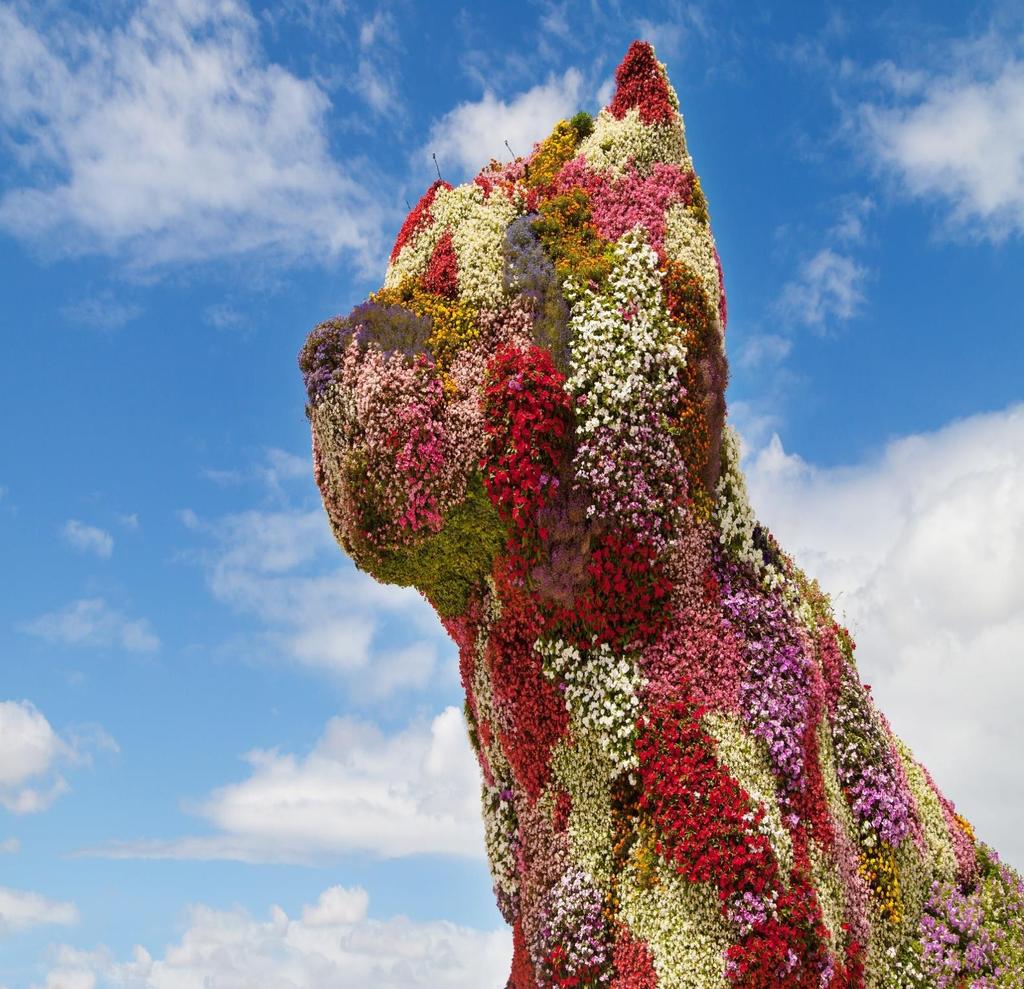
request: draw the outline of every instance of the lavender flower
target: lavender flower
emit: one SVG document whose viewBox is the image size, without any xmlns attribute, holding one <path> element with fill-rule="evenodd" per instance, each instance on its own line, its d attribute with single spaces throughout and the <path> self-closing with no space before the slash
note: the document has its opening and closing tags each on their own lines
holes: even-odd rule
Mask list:
<svg viewBox="0 0 1024 989">
<path fill-rule="evenodd" d="M 597 984 L 604 985 L 610 980 L 610 953 L 609 935 L 603 913 L 603 898 L 588 874 L 578 867 L 570 867 L 549 891 L 542 907 L 536 936 L 531 945 L 531 954 L 538 970 L 549 974 L 553 958 L 558 960 L 561 976 L 584 974 Z"/>
</svg>

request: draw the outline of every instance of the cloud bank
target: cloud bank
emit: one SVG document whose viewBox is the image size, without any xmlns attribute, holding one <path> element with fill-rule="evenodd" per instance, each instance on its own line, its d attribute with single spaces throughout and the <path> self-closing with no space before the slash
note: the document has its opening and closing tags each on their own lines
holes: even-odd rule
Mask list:
<svg viewBox="0 0 1024 989">
<path fill-rule="evenodd" d="M 751 460 L 748 471 L 752 503 L 787 551 L 829 591 L 851 625 L 863 679 L 872 684 L 882 710 L 985 839 L 1016 864 L 1024 866 L 1024 842 L 1017 824 L 1024 812 L 1021 766 L 1024 762 L 1024 727 L 1019 716 L 1024 692 L 1024 405 L 1001 412 L 971 417 L 933 432 L 892 441 L 877 459 L 855 467 L 821 469 L 785 452 L 777 436 Z"/>
<path fill-rule="evenodd" d="M 395 734 L 385 735 L 375 725 L 353 718 L 333 718 L 310 753 L 301 757 L 273 750 L 256 750 L 246 756 L 251 775 L 241 782 L 218 788 L 194 809 L 216 829 L 216 835 L 165 841 L 126 842 L 89 850 L 85 853 L 124 858 L 236 859 L 246 861 L 322 861 L 345 853 L 362 852 L 384 857 L 435 854 L 483 858 L 484 846 L 479 804 L 479 770 L 468 743 L 462 711 L 450 706 L 428 723 L 416 722 Z"/>
<path fill-rule="evenodd" d="M 299 917 L 291 918 L 278 906 L 272 907 L 266 920 L 257 920 L 243 910 L 221 911 L 202 905 L 190 908 L 180 942 L 167 948 L 162 957 L 154 957 L 145 947 L 137 946 L 130 961 L 119 962 L 105 949 L 88 952 L 62 947 L 44 984 L 32 989 L 91 989 L 98 984 L 128 985 L 137 989 L 203 989 L 208 986 L 310 989 L 344 985 L 345 989 L 468 989 L 501 985 L 507 977 L 512 950 L 510 932 L 503 930 L 484 932 L 441 921 L 416 922 L 400 916 L 381 921 L 367 916 L 368 898 L 363 889 L 334 886 L 324 891 L 315 904 L 304 906 Z"/>
</svg>

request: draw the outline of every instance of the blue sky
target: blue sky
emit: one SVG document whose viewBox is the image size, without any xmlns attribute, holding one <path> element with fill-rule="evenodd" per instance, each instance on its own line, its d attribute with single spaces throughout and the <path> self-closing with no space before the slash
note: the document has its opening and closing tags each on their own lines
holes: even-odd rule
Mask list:
<svg viewBox="0 0 1024 989">
<path fill-rule="evenodd" d="M 311 477 L 297 352 L 309 328 L 375 289 L 402 216 L 434 177 L 432 151 L 447 179 L 464 180 L 508 142 L 519 154 L 575 109 L 599 110 L 616 64 L 635 36 L 653 41 L 680 95 L 691 151 L 708 197 L 729 293 L 730 415 L 744 436 L 753 502 L 795 557 L 835 592 L 858 640 L 861 668 L 893 723 L 984 836 L 1020 866 L 1024 610 L 1024 320 L 1024 15 L 1019 4 L 778 4 L 535 2 L 519 6 L 326 1 L 0 2 L 0 422 L 0 987 L 157 986 L 500 986 L 511 946 L 492 901 L 475 806 L 475 769 L 462 735 L 453 649 L 416 595 L 379 587 L 355 572 L 331 541 Z"/>
</svg>

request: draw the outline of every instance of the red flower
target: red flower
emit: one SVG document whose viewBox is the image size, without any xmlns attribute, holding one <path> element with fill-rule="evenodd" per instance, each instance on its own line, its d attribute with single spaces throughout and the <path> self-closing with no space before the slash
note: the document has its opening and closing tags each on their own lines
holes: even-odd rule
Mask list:
<svg viewBox="0 0 1024 989">
<path fill-rule="evenodd" d="M 429 291 L 453 299 L 458 292 L 458 261 L 453 247 L 451 231 L 446 231 L 436 245 L 423 278 L 423 286 Z"/>
<path fill-rule="evenodd" d="M 430 208 L 439 188 L 450 189 L 451 185 L 441 180 L 437 180 L 429 188 L 406 218 L 399 232 L 390 256 L 390 261 L 394 262 L 403 247 L 414 235 L 432 225 L 434 221 Z"/>
<path fill-rule="evenodd" d="M 730 982 L 745 989 L 773 989 L 781 985 L 798 989 L 816 989 L 828 964 L 841 979 L 835 985 L 850 989 L 860 986 L 857 946 L 848 949 L 845 965 L 829 957 L 826 931 L 809 874 L 805 842 L 794 836 L 795 865 L 785 886 L 771 846 L 759 827 L 766 813 L 716 759 L 716 741 L 700 726 L 704 708 L 686 700 L 657 705 L 641 723 L 636 745 L 642 786 L 639 804 L 658 829 L 656 850 L 690 882 L 713 882 L 718 889 L 723 911 L 728 917 L 734 904 L 744 901 L 756 904 L 774 900 L 775 907 L 759 918 L 755 912 L 741 930 L 740 939 L 726 950 Z"/>
<path fill-rule="evenodd" d="M 634 41 L 616 72 L 617 89 L 608 110 L 620 120 L 630 108 L 638 107 L 642 122 L 646 124 L 671 122 L 676 111 L 671 100 L 665 75 L 655 56 L 652 46 L 647 42 Z"/>
<path fill-rule="evenodd" d="M 518 571 L 524 574 L 526 562 L 534 557 L 544 537 L 536 527 L 537 511 L 554 498 L 557 493 L 571 406 L 563 387 L 565 378 L 555 367 L 549 351 L 534 344 L 524 348 L 509 343 L 499 350 L 488 366 L 484 402 L 488 440 L 487 452 L 481 463 L 487 493 L 503 518 L 515 524 L 510 549 Z"/>
</svg>

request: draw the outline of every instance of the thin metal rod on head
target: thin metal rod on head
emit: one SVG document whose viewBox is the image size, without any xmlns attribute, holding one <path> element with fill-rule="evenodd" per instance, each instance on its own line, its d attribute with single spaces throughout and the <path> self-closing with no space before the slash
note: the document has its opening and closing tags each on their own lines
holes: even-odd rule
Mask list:
<svg viewBox="0 0 1024 989">
<path fill-rule="evenodd" d="M 443 181 L 437 160 L 436 153 L 432 153 L 432 157 L 439 180 Z"/>
</svg>

